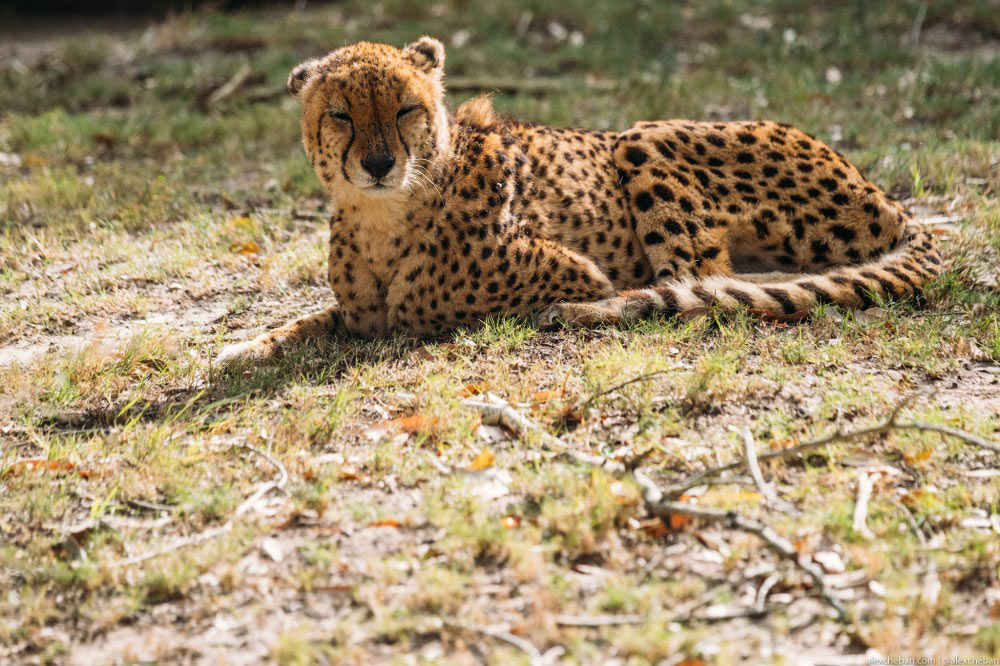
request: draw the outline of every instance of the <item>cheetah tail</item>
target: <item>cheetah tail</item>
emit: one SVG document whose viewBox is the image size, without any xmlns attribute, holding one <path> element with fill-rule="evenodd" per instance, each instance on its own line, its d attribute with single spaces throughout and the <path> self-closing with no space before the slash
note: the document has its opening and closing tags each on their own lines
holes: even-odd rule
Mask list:
<svg viewBox="0 0 1000 666">
<path fill-rule="evenodd" d="M 652 310 L 680 312 L 702 306 L 733 308 L 742 305 L 755 310 L 789 315 L 811 310 L 814 305 L 827 303 L 858 309 L 870 308 L 880 298 L 899 300 L 914 297 L 924 285 L 942 272 L 942 260 L 934 235 L 917 225 L 908 225 L 902 242 L 896 249 L 871 262 L 837 268 L 821 274 L 807 274 L 790 281 L 760 284 L 729 276 L 708 276 L 626 293 L 622 316 L 633 316 L 636 305 L 642 310 L 641 301 L 646 301 L 646 311 Z"/>
</svg>

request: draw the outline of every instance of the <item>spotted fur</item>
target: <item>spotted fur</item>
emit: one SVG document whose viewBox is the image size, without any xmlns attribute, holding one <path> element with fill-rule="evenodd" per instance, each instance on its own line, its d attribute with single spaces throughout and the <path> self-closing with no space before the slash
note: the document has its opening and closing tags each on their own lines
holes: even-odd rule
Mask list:
<svg viewBox="0 0 1000 666">
<path fill-rule="evenodd" d="M 623 132 L 543 127 L 497 117 L 487 98 L 475 98 L 450 115 L 444 101 L 444 47 L 427 36 L 403 49 L 368 42 L 349 46 L 298 66 L 289 76 L 288 89 L 303 102 L 302 139 L 315 173 L 332 197 L 335 210 L 330 223 L 329 280 L 338 304 L 224 351 L 220 361 L 266 355 L 288 341 L 335 331 L 378 337 L 395 330 L 429 336 L 500 314 L 534 315 L 541 324 L 597 325 L 658 312 L 677 312 L 700 306 L 745 307 L 776 313 L 799 313 L 820 302 L 865 308 L 878 298 L 907 299 L 942 270 L 934 237 L 910 222 L 906 212 L 837 152 L 794 126 L 765 121 L 714 123 L 677 120 L 640 123 Z M 736 274 L 781 271 L 787 276 L 773 281 Z"/>
</svg>

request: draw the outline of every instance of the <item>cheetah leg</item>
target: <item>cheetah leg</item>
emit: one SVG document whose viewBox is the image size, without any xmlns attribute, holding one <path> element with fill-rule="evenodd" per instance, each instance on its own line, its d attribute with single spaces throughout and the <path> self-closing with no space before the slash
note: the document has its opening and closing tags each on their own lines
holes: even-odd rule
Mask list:
<svg viewBox="0 0 1000 666">
<path fill-rule="evenodd" d="M 619 323 L 642 318 L 657 310 L 673 309 L 654 288 L 622 291 L 611 297 L 595 301 L 559 303 L 549 306 L 537 314 L 535 319 L 538 326 L 542 328 L 553 328 L 562 324 L 581 327 L 593 327 Z"/>
<path fill-rule="evenodd" d="M 296 319 L 278 328 L 262 334 L 251 340 L 227 345 L 215 359 L 215 366 L 224 367 L 237 363 L 267 358 L 273 356 L 279 349 L 304 340 L 333 334 L 344 331 L 343 318 L 338 304 L 322 310 Z"/>
</svg>

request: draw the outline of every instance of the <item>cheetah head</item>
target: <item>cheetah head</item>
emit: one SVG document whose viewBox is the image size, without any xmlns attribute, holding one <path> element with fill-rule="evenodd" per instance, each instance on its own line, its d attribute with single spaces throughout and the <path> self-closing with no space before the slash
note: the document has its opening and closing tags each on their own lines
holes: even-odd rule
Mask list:
<svg viewBox="0 0 1000 666">
<path fill-rule="evenodd" d="M 327 190 L 334 196 L 390 197 L 405 193 L 424 178 L 424 174 L 448 150 L 448 118 L 443 89 L 444 46 L 431 37 L 423 37 L 402 49 L 387 45 L 363 42 L 336 50 L 321 58 L 306 61 L 293 69 L 288 80 L 288 91 L 302 101 L 301 131 L 305 148 L 316 174 Z"/>
</svg>

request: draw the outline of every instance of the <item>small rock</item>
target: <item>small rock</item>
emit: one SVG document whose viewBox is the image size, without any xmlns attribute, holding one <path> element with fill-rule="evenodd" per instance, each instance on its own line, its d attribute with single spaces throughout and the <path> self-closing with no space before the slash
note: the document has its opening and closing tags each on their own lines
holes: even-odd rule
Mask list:
<svg viewBox="0 0 1000 666">
<path fill-rule="evenodd" d="M 284 553 L 283 548 L 278 540 L 272 537 L 268 537 L 263 540 L 261 544 L 261 550 L 272 560 L 276 563 L 282 562 L 284 558 Z"/>
<path fill-rule="evenodd" d="M 818 563 L 829 573 L 842 573 L 847 569 L 840 555 L 832 551 L 818 551 L 813 555 L 813 559 Z"/>
</svg>

